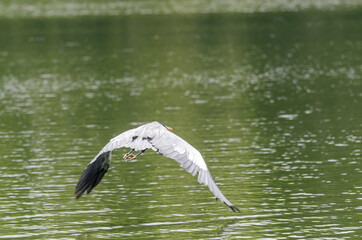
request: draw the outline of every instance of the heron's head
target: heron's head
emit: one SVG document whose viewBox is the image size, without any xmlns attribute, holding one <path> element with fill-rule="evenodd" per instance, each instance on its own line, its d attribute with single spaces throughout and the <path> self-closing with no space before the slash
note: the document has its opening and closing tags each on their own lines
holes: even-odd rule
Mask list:
<svg viewBox="0 0 362 240">
<path fill-rule="evenodd" d="M 168 131 L 172 131 L 174 129 L 172 128 L 167 126 L 163 124 L 162 124 Z"/>
</svg>

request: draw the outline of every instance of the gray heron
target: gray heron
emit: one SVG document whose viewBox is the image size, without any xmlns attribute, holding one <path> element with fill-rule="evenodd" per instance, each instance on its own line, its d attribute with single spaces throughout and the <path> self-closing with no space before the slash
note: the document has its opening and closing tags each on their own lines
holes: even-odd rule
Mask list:
<svg viewBox="0 0 362 240">
<path fill-rule="evenodd" d="M 87 166 L 81 175 L 75 189 L 76 198 L 81 197 L 84 192 L 90 193 L 94 187 L 98 185 L 109 168 L 111 158 L 111 154 L 113 150 L 124 147 L 132 149 L 128 153 L 124 155 L 123 160 L 130 161 L 137 158 L 149 148 L 164 156 L 175 160 L 188 172 L 195 176 L 198 172 L 198 182 L 208 187 L 211 192 L 215 195 L 216 199 L 219 199 L 234 211 L 240 212 L 239 209 L 229 202 L 220 190 L 213 179 L 203 158 L 199 151 L 177 135 L 171 132 L 172 128 L 155 121 L 124 132 L 117 136 L 111 139 Z M 136 151 L 139 152 L 135 155 L 131 154 Z"/>
</svg>

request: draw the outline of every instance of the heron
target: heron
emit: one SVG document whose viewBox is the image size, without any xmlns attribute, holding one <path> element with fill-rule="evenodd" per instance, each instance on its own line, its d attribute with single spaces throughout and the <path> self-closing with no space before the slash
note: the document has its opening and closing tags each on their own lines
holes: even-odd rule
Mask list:
<svg viewBox="0 0 362 240">
<path fill-rule="evenodd" d="M 152 149 L 159 154 L 177 161 L 181 167 L 194 176 L 198 173 L 198 183 L 206 185 L 214 195 L 235 212 L 240 212 L 239 209 L 229 202 L 220 190 L 213 179 L 209 170 L 200 152 L 180 137 L 171 132 L 172 128 L 155 121 L 124 132 L 111 139 L 87 166 L 81 175 L 74 191 L 77 199 L 81 197 L 84 192 L 90 193 L 94 187 L 98 185 L 108 170 L 110 163 L 112 151 L 123 147 L 132 149 L 122 157 L 126 161 L 131 161 L 136 159 L 148 149 Z M 138 152 L 135 156 L 133 152 Z"/>
</svg>

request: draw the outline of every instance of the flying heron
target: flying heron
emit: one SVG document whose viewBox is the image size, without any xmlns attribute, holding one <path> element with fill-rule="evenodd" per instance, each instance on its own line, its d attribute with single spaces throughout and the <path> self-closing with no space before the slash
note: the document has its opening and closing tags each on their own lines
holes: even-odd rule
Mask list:
<svg viewBox="0 0 362 240">
<path fill-rule="evenodd" d="M 126 147 L 132 149 L 122 158 L 126 161 L 134 160 L 148 149 L 151 149 L 164 156 L 175 160 L 188 172 L 195 176 L 198 172 L 198 182 L 207 186 L 211 192 L 215 195 L 216 199 L 219 199 L 234 211 L 240 212 L 238 208 L 231 204 L 222 193 L 214 181 L 200 152 L 184 140 L 171 132 L 172 128 L 155 121 L 124 132 L 110 140 L 88 165 L 83 172 L 75 188 L 75 194 L 77 199 L 85 192 L 90 193 L 94 187 L 98 185 L 109 168 L 112 151 L 122 147 Z M 135 151 L 140 151 L 135 155 L 131 154 Z"/>
</svg>

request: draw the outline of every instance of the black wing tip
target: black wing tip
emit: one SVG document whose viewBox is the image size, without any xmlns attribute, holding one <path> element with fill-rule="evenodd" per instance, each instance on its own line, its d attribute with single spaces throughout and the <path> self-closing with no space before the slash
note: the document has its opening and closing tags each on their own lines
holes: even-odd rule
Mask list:
<svg viewBox="0 0 362 240">
<path fill-rule="evenodd" d="M 74 198 L 78 199 L 83 195 L 84 191 L 77 191 L 77 188 L 74 193 L 75 193 L 76 197 Z"/>
<path fill-rule="evenodd" d="M 86 191 L 88 195 L 92 190 L 93 188 L 97 186 L 99 182 L 100 182 L 107 171 L 108 170 L 101 167 L 99 168 L 95 168 L 90 170 L 86 169 L 82 175 L 76 187 L 74 192 L 76 196 L 76 199 L 80 198 L 83 194 Z"/>
<path fill-rule="evenodd" d="M 86 192 L 86 194 L 89 194 L 96 185 L 92 186 L 88 186 L 90 187 L 87 189 L 78 189 L 76 188 L 74 192 L 76 196 L 75 198 L 78 199 Z"/>
<path fill-rule="evenodd" d="M 228 204 L 229 203 L 224 202 L 223 203 L 229 207 L 233 212 L 240 212 L 240 211 L 236 206 Z M 216 198 L 216 200 L 219 200 L 219 198 Z"/>
<path fill-rule="evenodd" d="M 77 196 L 74 198 L 79 199 L 87 189 L 81 189 L 76 187 L 74 191 L 74 194 Z"/>
<path fill-rule="evenodd" d="M 227 204 L 226 202 L 222 202 L 229 207 L 233 212 L 240 212 L 240 211 L 236 206 Z M 216 201 L 220 200 L 217 196 L 216 199 L 215 197 Z"/>
<path fill-rule="evenodd" d="M 105 161 L 109 160 L 109 156 L 106 151 L 106 153 L 101 154 L 95 161 L 89 164 L 83 172 L 79 179 L 74 191 L 77 200 L 79 198 L 84 194 L 82 193 L 87 192 L 88 195 L 92 190 L 93 188 L 97 186 L 100 181 L 101 181 L 108 169 L 109 165 L 110 164 Z"/>
<path fill-rule="evenodd" d="M 80 185 L 81 180 L 80 178 L 74 190 L 74 194 L 76 195 L 76 199 L 79 199 L 83 194 L 86 190 L 86 188 L 85 187 L 81 188 Z M 83 177 L 83 174 L 82 175 Z"/>
<path fill-rule="evenodd" d="M 84 192 L 80 192 L 78 188 L 77 190 L 77 185 L 74 190 L 74 194 L 77 195 L 75 197 L 76 199 L 80 198 L 83 193 Z"/>
<path fill-rule="evenodd" d="M 230 206 L 229 206 L 233 212 L 240 212 L 240 210 L 236 207 L 232 205 Z"/>
</svg>

